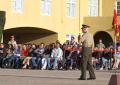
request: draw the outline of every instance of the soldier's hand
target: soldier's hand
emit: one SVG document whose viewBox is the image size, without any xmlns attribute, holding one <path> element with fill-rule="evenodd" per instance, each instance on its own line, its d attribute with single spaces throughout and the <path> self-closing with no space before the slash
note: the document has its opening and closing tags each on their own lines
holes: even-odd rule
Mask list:
<svg viewBox="0 0 120 85">
<path fill-rule="evenodd" d="M 80 33 L 79 32 L 78 39 L 78 43 L 81 37 Z"/>
</svg>

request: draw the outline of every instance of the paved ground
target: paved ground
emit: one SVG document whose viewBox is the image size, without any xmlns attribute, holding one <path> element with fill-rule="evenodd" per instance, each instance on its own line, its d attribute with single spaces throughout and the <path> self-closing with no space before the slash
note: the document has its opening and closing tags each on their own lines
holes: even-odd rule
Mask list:
<svg viewBox="0 0 120 85">
<path fill-rule="evenodd" d="M 107 71 L 95 71 L 97 78 L 96 80 L 76 80 L 78 79 L 80 75 L 80 71 L 65 71 L 51 70 L 53 71 L 46 70 L 42 71 L 44 70 L 23 70 L 7 69 L 0 69 L 0 85 L 108 85 L 109 80 L 112 74 L 114 74 L 113 72 Z M 119 76 L 119 73 L 118 74 Z"/>
</svg>

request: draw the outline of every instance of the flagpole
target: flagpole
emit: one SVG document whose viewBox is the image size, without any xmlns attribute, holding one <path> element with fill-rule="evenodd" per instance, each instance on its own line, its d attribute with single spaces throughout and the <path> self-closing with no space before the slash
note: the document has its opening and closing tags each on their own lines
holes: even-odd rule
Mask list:
<svg viewBox="0 0 120 85">
<path fill-rule="evenodd" d="M 114 40 L 114 47 L 115 45 L 114 50 L 115 54 L 114 52 L 115 57 L 114 55 L 115 60 L 114 64 L 115 62 L 114 66 L 115 64 L 115 70 L 114 68 L 115 72 L 116 75 L 116 47 L 117 49 L 116 43 L 117 45 L 116 39 L 116 35 L 115 33 Z"/>
<path fill-rule="evenodd" d="M 117 19 L 117 7 L 116 9 L 117 5 L 116 7 L 117 3 L 117 0 L 114 0 L 114 13 L 113 22 L 113 26 L 115 31 L 114 38 L 114 47 L 115 45 L 114 50 L 114 55 L 115 61 L 113 67 L 115 66 L 115 70 L 114 68 L 115 74 L 112 74 L 108 85 L 120 85 L 119 79 L 120 77 L 120 75 L 117 75 L 116 61 L 116 57 L 117 49 L 116 51 L 117 47 L 117 39 L 119 36 L 118 22 Z"/>
<path fill-rule="evenodd" d="M 115 33 L 114 37 L 115 35 L 114 43 L 115 41 L 115 54 L 114 52 L 115 56 L 115 67 L 116 65 L 116 54 L 117 44 L 116 46 L 117 42 L 117 39 L 119 35 L 118 25 L 117 16 L 117 0 L 115 0 L 114 9 L 114 20 L 113 18 L 114 22 L 114 25 Z M 116 67 L 115 69 L 115 75 L 116 73 Z"/>
</svg>

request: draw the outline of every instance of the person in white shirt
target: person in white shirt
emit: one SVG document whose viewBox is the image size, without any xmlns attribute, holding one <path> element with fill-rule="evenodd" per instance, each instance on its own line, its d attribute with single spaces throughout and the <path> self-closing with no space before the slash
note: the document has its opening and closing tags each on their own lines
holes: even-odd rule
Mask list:
<svg viewBox="0 0 120 85">
<path fill-rule="evenodd" d="M 17 43 L 14 36 L 12 36 L 14 35 L 10 36 L 10 42 L 9 40 L 8 44 L 14 45 L 13 46 L 17 44 Z"/>
<path fill-rule="evenodd" d="M 62 61 L 63 53 L 63 52 L 61 48 L 60 49 L 60 44 L 58 42 L 55 47 L 55 49 L 54 47 L 51 54 L 51 58 L 55 61 L 53 61 L 53 69 L 57 69 L 58 67 L 58 63 L 61 59 Z"/>
</svg>

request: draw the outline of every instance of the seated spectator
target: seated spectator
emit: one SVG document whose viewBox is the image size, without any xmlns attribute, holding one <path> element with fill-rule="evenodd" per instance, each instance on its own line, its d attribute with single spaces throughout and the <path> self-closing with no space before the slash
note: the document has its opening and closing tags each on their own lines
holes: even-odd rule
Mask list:
<svg viewBox="0 0 120 85">
<path fill-rule="evenodd" d="M 13 55 L 13 49 L 14 51 L 13 46 L 14 45 L 9 44 L 7 46 L 6 44 L 5 52 L 6 50 L 6 55 L 4 59 L 3 58 L 2 66 L 3 64 L 3 68 L 10 68 L 11 66 L 11 62 L 9 62 L 9 61 Z"/>
<path fill-rule="evenodd" d="M 26 69 L 28 65 L 29 67 L 30 65 L 30 61 L 33 55 L 34 55 L 34 51 L 36 47 L 33 43 L 33 45 L 30 45 L 32 46 L 28 48 L 27 57 L 26 56 L 23 62 L 23 67 L 21 68 Z"/>
<path fill-rule="evenodd" d="M 13 52 L 12 50 L 13 54 L 10 58 L 9 61 L 11 63 L 11 67 L 14 68 L 19 68 L 20 63 L 19 65 L 20 61 L 19 63 L 20 57 L 20 49 L 16 43 L 13 47 Z"/>
<path fill-rule="evenodd" d="M 118 45 L 116 54 L 114 54 L 115 60 L 115 62 L 113 66 L 113 69 L 118 69 L 118 67 L 120 63 L 120 45 L 119 47 Z"/>
<path fill-rule="evenodd" d="M 20 56 L 21 64 L 22 64 L 24 60 L 27 56 L 28 54 L 28 49 L 26 45 L 22 45 L 21 50 Z M 25 67 L 24 66 L 24 68 L 25 68 Z"/>
<path fill-rule="evenodd" d="M 51 45 L 46 45 L 43 58 L 42 61 L 42 68 L 41 69 L 43 70 L 52 68 L 51 67 L 51 62 L 50 61 L 51 57 L 50 57 L 52 50 Z"/>
<path fill-rule="evenodd" d="M 2 69 L 3 65 L 2 65 L 4 60 L 6 56 L 6 52 L 5 49 L 4 44 L 1 43 L 0 46 L 0 66 Z"/>
<path fill-rule="evenodd" d="M 108 52 L 104 52 L 104 55 L 102 57 L 101 66 L 100 70 L 106 69 L 106 70 L 110 67 L 108 66 L 110 62 L 108 61 L 110 60 L 109 57 Z"/>
<path fill-rule="evenodd" d="M 58 43 L 57 42 L 55 48 L 53 48 L 51 55 L 51 57 L 53 61 L 53 68 L 51 69 L 58 69 L 58 65 L 59 61 L 61 61 L 63 56 L 63 52 L 61 48 L 60 49 L 60 44 Z"/>
<path fill-rule="evenodd" d="M 77 60 L 78 58 L 77 58 L 80 52 L 78 48 L 78 45 L 77 44 L 72 46 L 72 48 L 71 48 L 71 52 L 70 52 L 67 60 L 70 60 L 70 64 L 68 65 L 68 68 L 72 70 L 72 69 L 76 69 L 77 66 Z M 69 66 L 70 65 L 70 66 Z"/>
<path fill-rule="evenodd" d="M 43 68 L 42 67 L 42 59 L 44 55 L 45 48 L 44 47 L 44 43 L 41 43 L 38 47 L 34 52 L 36 53 L 36 56 L 34 57 L 32 57 L 31 62 L 32 60 L 33 67 L 37 67 L 39 69 Z"/>
<path fill-rule="evenodd" d="M 55 47 L 55 43 L 50 44 L 47 48 L 46 46 L 44 54 L 46 56 L 44 56 L 47 60 L 47 69 L 51 70 L 50 69 L 52 68 L 51 59 L 51 55 L 52 51 Z"/>
</svg>

